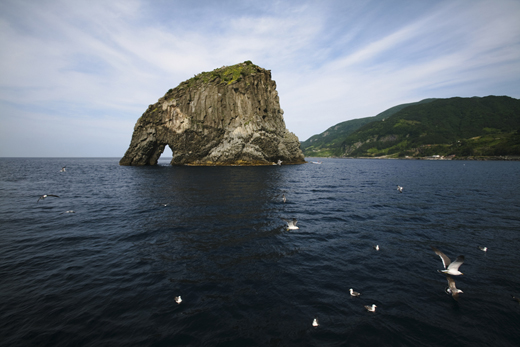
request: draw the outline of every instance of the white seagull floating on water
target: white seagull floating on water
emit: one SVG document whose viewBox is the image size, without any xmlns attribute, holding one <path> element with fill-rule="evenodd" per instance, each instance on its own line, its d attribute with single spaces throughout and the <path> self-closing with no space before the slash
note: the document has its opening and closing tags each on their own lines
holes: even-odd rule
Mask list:
<svg viewBox="0 0 520 347">
<path fill-rule="evenodd" d="M 479 246 L 478 248 L 482 251 L 487 252 L 488 248 L 486 247 Z"/>
<path fill-rule="evenodd" d="M 361 293 L 354 291 L 351 287 L 350 289 L 350 295 L 354 297 L 358 297 L 362 294 Z"/>
<path fill-rule="evenodd" d="M 60 196 L 49 194 L 43 194 L 45 195 L 40 196 L 38 200 L 36 201 L 39 202 L 41 200 L 45 199 L 47 197 L 58 197 Z"/>
<path fill-rule="evenodd" d="M 463 255 L 459 255 L 454 262 L 451 262 L 449 258 L 443 253 L 435 247 L 431 246 L 431 247 L 434 251 L 441 259 L 443 263 L 445 270 L 438 270 L 439 272 L 451 275 L 463 275 L 463 273 L 458 270 L 461 265 L 462 265 L 464 261 L 464 257 Z"/>
<path fill-rule="evenodd" d="M 174 299 L 177 304 L 180 304 L 182 301 L 181 296 L 176 296 Z"/>
<path fill-rule="evenodd" d="M 318 319 L 316 318 L 315 317 L 312 323 L 312 326 L 316 327 L 319 326 Z"/>
<path fill-rule="evenodd" d="M 286 198 L 284 194 L 283 193 L 282 198 L 283 202 L 286 203 Z"/>
<path fill-rule="evenodd" d="M 398 185 L 397 184 L 397 189 L 401 194 L 403 191 L 403 187 L 402 187 Z"/>
<path fill-rule="evenodd" d="M 280 219 L 284 220 L 287 223 L 288 227 L 287 226 L 287 230 L 295 230 L 300 228 L 296 226 L 297 222 L 298 222 L 297 219 L 293 218 L 292 220 L 287 220 L 283 218 Z"/>
<path fill-rule="evenodd" d="M 373 303 L 370 307 L 370 305 L 366 305 L 364 306 L 367 311 L 370 312 L 375 312 L 377 306 L 374 304 Z"/>
<path fill-rule="evenodd" d="M 451 294 L 454 299 L 458 301 L 458 297 L 459 293 L 463 293 L 463 291 L 459 289 L 456 288 L 456 286 L 455 282 L 451 276 L 447 275 L 446 276 L 449 287 L 445 289 L 447 294 Z"/>
<path fill-rule="evenodd" d="M 377 251 L 381 250 L 380 249 L 379 245 L 374 246 L 372 247 Z"/>
</svg>

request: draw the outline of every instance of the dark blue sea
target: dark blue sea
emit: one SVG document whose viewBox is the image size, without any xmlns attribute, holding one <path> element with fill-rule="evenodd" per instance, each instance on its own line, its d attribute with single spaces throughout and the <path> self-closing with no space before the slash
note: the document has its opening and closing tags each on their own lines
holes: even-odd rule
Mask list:
<svg viewBox="0 0 520 347">
<path fill-rule="evenodd" d="M 511 298 L 520 294 L 520 162 L 323 159 L 321 165 L 313 164 L 261 167 L 172 167 L 163 158 L 156 167 L 119 167 L 117 158 L 0 158 L 0 346 L 518 346 L 520 342 L 520 304 Z M 447 284 L 440 258 L 430 248 L 434 245 L 452 259 L 464 254 L 463 276 L 453 276 L 462 292 L 458 302 L 444 292 Z M 297 218 L 299 229 L 288 231 L 283 219 Z M 364 305 L 377 304 L 376 313 L 366 312 Z M 350 297 L 349 287 L 362 293 L 361 298 Z M 59 195 L 37 201 L 41 194 Z M 175 296 L 182 296 L 182 304 L 175 303 Z M 397 184 L 404 187 L 403 193 L 397 192 Z M 311 326 L 317 316 L 320 326 Z M 486 253 L 477 246 L 488 246 Z"/>
</svg>

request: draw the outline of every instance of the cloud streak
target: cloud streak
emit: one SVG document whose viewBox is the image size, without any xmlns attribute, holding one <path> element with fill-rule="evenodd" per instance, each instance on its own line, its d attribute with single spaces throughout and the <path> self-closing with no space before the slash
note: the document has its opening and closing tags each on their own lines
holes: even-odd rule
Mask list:
<svg viewBox="0 0 520 347">
<path fill-rule="evenodd" d="M 504 95 L 520 98 L 520 2 L 505 0 L 493 2 L 440 1 L 432 3 L 384 2 L 329 1 L 321 2 L 275 2 L 262 3 L 231 1 L 218 5 L 211 2 L 199 2 L 196 8 L 186 2 L 143 2 L 139 1 L 75 2 L 48 0 L 43 2 L 4 1 L 0 5 L 0 76 L 0 156 L 75 156 L 122 156 L 128 145 L 135 122 L 144 111 L 170 88 L 200 72 L 248 60 L 272 71 L 277 84 L 287 127 L 303 140 L 337 123 L 350 119 L 371 116 L 398 104 L 433 97 Z M 54 133 L 59 131 L 61 140 L 37 140 L 37 133 Z M 70 154 L 65 143 L 82 143 L 85 147 Z"/>
</svg>

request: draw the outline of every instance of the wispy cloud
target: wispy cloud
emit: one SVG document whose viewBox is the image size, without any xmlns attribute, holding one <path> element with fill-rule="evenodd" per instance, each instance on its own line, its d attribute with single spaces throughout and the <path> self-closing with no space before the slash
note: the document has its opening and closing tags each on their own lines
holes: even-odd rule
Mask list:
<svg viewBox="0 0 520 347">
<path fill-rule="evenodd" d="M 36 139 L 23 135 L 59 131 L 63 142 L 83 141 L 88 149 L 76 152 L 99 156 L 120 156 L 130 141 L 133 125 L 142 112 L 170 88 L 200 72 L 248 60 L 272 71 L 277 83 L 287 127 L 303 140 L 341 121 L 374 115 L 392 106 L 425 98 L 498 94 L 520 98 L 520 3 L 514 0 L 486 1 L 452 1 L 424 2 L 366 2 L 348 1 L 255 3 L 246 1 L 215 2 L 157 2 L 131 1 L 93 2 L 48 0 L 43 2 L 21 1 L 3 1 L 0 5 L 0 116 L 2 129 L 0 140 L 0 156 L 13 155 L 7 144 L 17 143 L 18 155 L 33 155 Z M 39 155 L 58 156 L 65 152 L 50 139 L 49 145 L 38 143 Z"/>
</svg>

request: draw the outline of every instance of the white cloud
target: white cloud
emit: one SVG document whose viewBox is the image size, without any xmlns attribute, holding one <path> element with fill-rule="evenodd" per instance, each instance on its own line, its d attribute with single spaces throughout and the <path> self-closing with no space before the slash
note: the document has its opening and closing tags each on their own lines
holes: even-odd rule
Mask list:
<svg viewBox="0 0 520 347">
<path fill-rule="evenodd" d="M 303 140 L 341 121 L 374 115 L 394 105 L 430 97 L 441 97 L 498 94 L 520 97 L 520 6 L 517 1 L 474 1 L 469 7 L 466 1 L 443 1 L 432 3 L 398 3 L 342 1 L 328 1 L 323 3 L 277 2 L 262 3 L 246 2 L 188 4 L 183 2 L 148 2 L 132 1 L 92 2 L 48 0 L 44 2 L 3 1 L 0 5 L 0 104 L 0 124 L 22 132 L 28 129 L 15 123 L 30 119 L 41 131 L 47 128 L 75 134 L 86 143 L 99 134 L 106 134 L 106 148 L 126 148 L 131 138 L 131 127 L 149 104 L 153 103 L 170 88 L 200 72 L 248 60 L 272 71 L 277 84 L 287 126 Z M 127 137 L 109 138 L 118 128 L 117 124 L 123 124 Z M 35 145 L 30 137 L 25 139 L 27 155 Z M 2 134 L 0 156 L 9 155 Z M 91 156 L 102 155 L 100 146 Z M 8 132 L 11 139 L 17 136 L 16 132 Z"/>
</svg>

